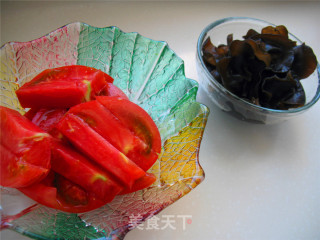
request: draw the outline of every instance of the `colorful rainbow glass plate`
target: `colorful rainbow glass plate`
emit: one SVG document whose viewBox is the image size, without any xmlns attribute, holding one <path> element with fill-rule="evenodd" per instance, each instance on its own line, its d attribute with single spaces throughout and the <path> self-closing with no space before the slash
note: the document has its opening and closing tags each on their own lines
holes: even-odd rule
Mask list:
<svg viewBox="0 0 320 240">
<path fill-rule="evenodd" d="M 78 22 L 69 24 L 50 33 L 38 39 L 28 42 L 10 42 L 1 47 L 1 105 L 24 112 L 19 103 L 15 94 L 15 90 L 45 69 L 74 64 L 84 65 L 103 70 L 114 78 L 114 83 L 124 91 L 132 101 L 144 108 L 152 117 L 160 130 L 162 141 L 162 151 L 159 159 L 149 171 L 157 176 L 157 181 L 149 188 L 130 194 L 116 197 L 114 201 L 96 210 L 80 214 L 70 214 L 51 209 L 35 203 L 13 189 L 1 188 L 1 228 L 8 228 L 35 239 L 123 239 L 125 235 L 141 221 L 148 219 L 185 195 L 204 180 L 204 172 L 199 163 L 199 152 L 201 140 L 209 112 L 208 107 L 196 102 L 198 83 L 185 77 L 183 61 L 171 50 L 165 42 L 152 40 L 135 33 L 126 33 L 115 27 L 97 28 Z M 135 222 L 130 221 L 131 216 L 142 216 Z"/>
</svg>

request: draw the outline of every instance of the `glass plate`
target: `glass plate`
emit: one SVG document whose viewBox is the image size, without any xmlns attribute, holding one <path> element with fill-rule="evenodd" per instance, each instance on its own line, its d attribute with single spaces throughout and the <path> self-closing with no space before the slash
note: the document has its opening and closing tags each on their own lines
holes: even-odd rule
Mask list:
<svg viewBox="0 0 320 240">
<path fill-rule="evenodd" d="M 38 39 L 28 42 L 10 42 L 1 47 L 1 105 L 18 110 L 22 113 L 26 112 L 20 105 L 14 91 L 45 69 L 77 64 L 97 68 L 111 75 L 114 79 L 114 84 L 121 88 L 133 102 L 137 103 L 149 113 L 159 128 L 162 140 L 162 151 L 160 157 L 149 171 L 156 175 L 157 181 L 148 188 L 134 193 L 116 197 L 112 202 L 96 210 L 80 214 L 70 214 L 55 210 L 35 203 L 16 190 L 1 187 L 1 228 L 8 228 L 35 239 L 123 239 L 126 233 L 142 222 L 156 214 L 185 195 L 204 180 L 204 172 L 199 163 L 198 157 L 201 140 L 209 112 L 208 107 L 196 102 L 198 83 L 185 77 L 183 61 L 171 50 L 165 42 L 152 40 L 135 33 L 126 33 L 115 27 L 96 28 L 83 23 L 75 22 L 62 27 Z"/>
</svg>

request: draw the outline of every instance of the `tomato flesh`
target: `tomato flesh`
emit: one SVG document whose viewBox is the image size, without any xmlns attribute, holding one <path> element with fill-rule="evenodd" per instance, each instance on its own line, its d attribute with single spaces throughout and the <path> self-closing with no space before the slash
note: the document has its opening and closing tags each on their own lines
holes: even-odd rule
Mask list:
<svg viewBox="0 0 320 240">
<path fill-rule="evenodd" d="M 161 149 L 161 139 L 159 131 L 156 125 L 152 119 L 146 111 L 134 103 L 128 100 L 115 97 L 100 96 L 96 99 L 106 108 L 124 125 L 132 132 L 141 140 L 145 143 L 147 147 L 142 151 L 133 151 L 126 156 L 132 160 L 145 171 L 149 169 L 154 163 L 157 159 L 160 153 Z"/>
<path fill-rule="evenodd" d="M 79 205 L 87 205 L 88 203 L 88 195 L 86 191 L 79 186 L 60 175 L 57 175 L 55 181 L 55 185 L 58 186 L 57 188 L 59 196 L 64 199 L 66 203 L 69 203 L 76 206 Z"/>
<path fill-rule="evenodd" d="M 63 119 L 59 123 L 57 127 L 73 144 L 76 148 L 98 164 L 120 181 L 123 185 L 130 188 L 136 180 L 143 176 L 145 172 L 129 159 L 125 155 L 119 151 L 111 144 L 100 135 L 96 132 L 87 124 L 80 118 L 75 115 L 67 113 Z"/>
<path fill-rule="evenodd" d="M 1 144 L 0 149 L 1 168 L 0 181 L 2 186 L 10 187 L 14 187 L 14 188 L 23 186 L 27 186 L 45 177 L 49 170 L 46 168 L 44 168 L 30 164 L 22 159 L 23 158 L 18 157 Z"/>
<path fill-rule="evenodd" d="M 55 126 L 64 115 L 66 114 L 67 110 L 68 109 L 41 109 L 37 111 L 32 118 L 32 122 L 38 126 L 44 131 L 50 133 L 54 130 Z"/>
<path fill-rule="evenodd" d="M 87 84 L 84 82 L 80 82 L 56 81 L 52 84 L 48 83 L 44 83 L 39 86 L 28 86 L 24 85 L 16 91 L 17 96 L 22 107 L 29 108 L 45 108 L 49 107 L 56 108 L 67 108 L 73 106 L 77 104 L 85 101 L 85 97 L 87 90 Z"/>
<path fill-rule="evenodd" d="M 107 87 L 104 90 L 100 95 L 102 96 L 106 96 L 119 97 L 124 99 L 128 99 L 127 95 L 119 88 L 113 84 L 111 83 L 107 83 Z"/>
<path fill-rule="evenodd" d="M 97 198 L 91 194 L 86 192 L 77 185 L 58 174 L 53 172 L 50 172 L 47 177 L 43 180 L 27 187 L 17 189 L 22 192 L 22 193 L 39 203 L 52 208 L 67 212 L 74 213 L 80 213 L 89 211 L 100 207 L 106 204 L 108 201 L 103 201 Z"/>
<path fill-rule="evenodd" d="M 108 174 L 101 170 L 96 166 L 88 159 L 70 147 L 62 145 L 62 144 L 56 141 L 53 143 L 52 154 L 52 169 L 56 172 L 68 179 L 77 184 L 87 191 L 92 193 L 98 198 L 106 201 L 110 201 L 121 191 L 122 187 L 113 180 Z"/>
<path fill-rule="evenodd" d="M 131 188 L 126 188 L 122 190 L 119 194 L 120 195 L 128 194 L 140 190 L 144 189 L 148 187 L 153 184 L 156 180 L 156 177 L 151 173 L 146 173 L 146 175 L 135 181 L 135 182 Z"/>
<path fill-rule="evenodd" d="M 33 118 L 38 111 L 38 109 L 34 108 L 33 109 L 29 109 L 23 116 L 30 120 L 31 122 Z"/>
<path fill-rule="evenodd" d="M 80 104 L 73 107 L 68 112 L 74 114 L 82 119 L 93 129 L 103 137 L 121 152 L 127 156 L 137 155 L 142 152 L 146 151 L 147 145 L 136 136 L 124 125 L 107 109 L 97 101 L 91 101 L 86 103 Z M 140 164 L 134 159 L 130 159 L 137 164 Z"/>
<path fill-rule="evenodd" d="M 0 125 L 1 145 L 3 150 L 1 154 L 1 185 L 8 187 L 20 187 L 28 185 L 43 178 L 47 174 L 50 167 L 50 163 L 51 155 L 50 151 L 51 145 L 51 137 L 15 110 L 0 106 Z M 15 178 L 16 184 L 14 184 L 11 178 Z"/>
<path fill-rule="evenodd" d="M 66 66 L 53 69 L 49 69 L 42 72 L 29 82 L 25 84 L 15 92 L 16 93 L 22 107 L 27 108 L 67 108 L 86 101 L 93 99 L 102 92 L 107 85 L 107 83 L 111 83 L 114 81 L 110 76 L 103 72 L 89 67 L 77 65 L 70 66 Z"/>
</svg>

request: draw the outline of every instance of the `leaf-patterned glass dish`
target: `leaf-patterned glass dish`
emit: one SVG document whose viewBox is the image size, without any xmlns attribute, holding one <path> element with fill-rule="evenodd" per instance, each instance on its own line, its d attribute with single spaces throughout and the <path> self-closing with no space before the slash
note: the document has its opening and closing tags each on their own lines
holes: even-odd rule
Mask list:
<svg viewBox="0 0 320 240">
<path fill-rule="evenodd" d="M 188 193 L 204 180 L 204 172 L 199 163 L 198 159 L 200 144 L 209 112 L 207 107 L 196 102 L 196 97 L 198 86 L 198 82 L 185 78 L 183 61 L 171 50 L 165 42 L 151 40 L 136 33 L 124 33 L 116 27 L 97 28 L 78 22 L 64 26 L 41 38 L 28 42 L 11 42 L 4 45 L 1 49 L 1 105 L 12 108 L 24 113 L 15 95 L 15 90 L 24 83 L 29 81 L 37 74 L 45 69 L 74 64 L 84 65 L 103 70 L 114 78 L 114 83 L 124 91 L 132 101 L 143 107 L 151 116 L 159 128 L 162 140 L 162 151 L 158 160 L 149 171 L 157 176 L 157 180 L 151 187 L 128 195 L 118 196 L 110 203 L 96 210 L 80 214 L 70 214 L 51 209 L 35 203 L 14 189 L 1 188 L 1 227 L 10 229 L 36 239 L 123 239 L 127 232 L 140 222 L 149 218 Z M 133 222 L 131 216 L 141 216 Z"/>
</svg>

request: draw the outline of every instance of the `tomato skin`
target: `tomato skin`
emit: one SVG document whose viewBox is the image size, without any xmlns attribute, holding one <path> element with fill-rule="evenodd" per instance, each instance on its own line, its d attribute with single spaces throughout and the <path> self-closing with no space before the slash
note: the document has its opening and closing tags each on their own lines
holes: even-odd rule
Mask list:
<svg viewBox="0 0 320 240">
<path fill-rule="evenodd" d="M 51 137 L 18 112 L 8 108 L 0 106 L 0 125 L 1 145 L 3 150 L 1 154 L 1 185 L 8 187 L 21 187 L 26 186 L 45 177 L 50 168 L 51 152 Z M 11 177 L 16 179 L 16 184 L 12 183 Z"/>
<path fill-rule="evenodd" d="M 103 72 L 89 67 L 78 65 L 74 65 L 70 66 L 66 66 L 53 69 L 46 69 L 29 82 L 25 84 L 16 91 L 16 93 L 22 107 L 27 108 L 67 108 L 86 101 L 93 99 L 105 89 L 108 83 L 112 83 L 114 81 L 110 76 Z"/>
<path fill-rule="evenodd" d="M 91 193 L 98 198 L 105 201 L 111 201 L 123 188 L 118 184 L 106 173 L 90 162 L 91 161 L 70 147 L 64 145 L 57 141 L 54 141 L 52 151 L 52 169 L 57 173 L 72 181 L 74 183 L 82 187 L 86 191 Z"/>
<path fill-rule="evenodd" d="M 151 173 L 146 173 L 146 175 L 135 181 L 135 182 L 131 188 L 130 189 L 128 188 L 123 189 L 119 194 L 120 195 L 128 194 L 134 192 L 141 190 L 148 187 L 153 184 L 156 180 L 156 177 Z"/>
<path fill-rule="evenodd" d="M 108 172 L 114 176 L 122 185 L 130 188 L 133 185 L 134 181 L 145 175 L 145 172 L 139 167 L 100 135 L 96 132 L 87 124 L 80 118 L 73 114 L 67 113 L 57 126 L 57 127 L 69 140 L 77 149 L 83 153 L 97 164 L 104 168 Z"/>
<path fill-rule="evenodd" d="M 94 209 L 98 208 L 106 204 L 108 202 L 98 199 L 92 195 L 87 193 L 85 196 L 85 200 L 81 200 L 79 196 L 81 193 L 81 188 L 69 181 L 65 181 L 60 175 L 51 171 L 45 179 L 40 182 L 37 182 L 27 187 L 18 188 L 18 190 L 35 201 L 39 203 L 48 207 L 60 210 L 65 212 L 76 213 L 80 213 L 90 211 Z M 77 192 L 79 194 L 77 198 L 74 194 L 73 197 L 71 192 L 67 192 L 66 189 L 72 187 L 76 189 L 73 193 Z"/>
<path fill-rule="evenodd" d="M 161 139 L 159 131 L 156 125 L 152 119 L 146 111 L 139 106 L 132 102 L 128 100 L 115 97 L 102 96 L 98 96 L 96 99 L 106 108 L 124 125 L 146 144 L 147 148 L 143 151 L 137 152 L 133 151 L 132 153 L 126 156 L 135 162 L 139 166 L 146 171 L 152 166 L 157 159 L 160 153 L 161 149 Z"/>
</svg>

